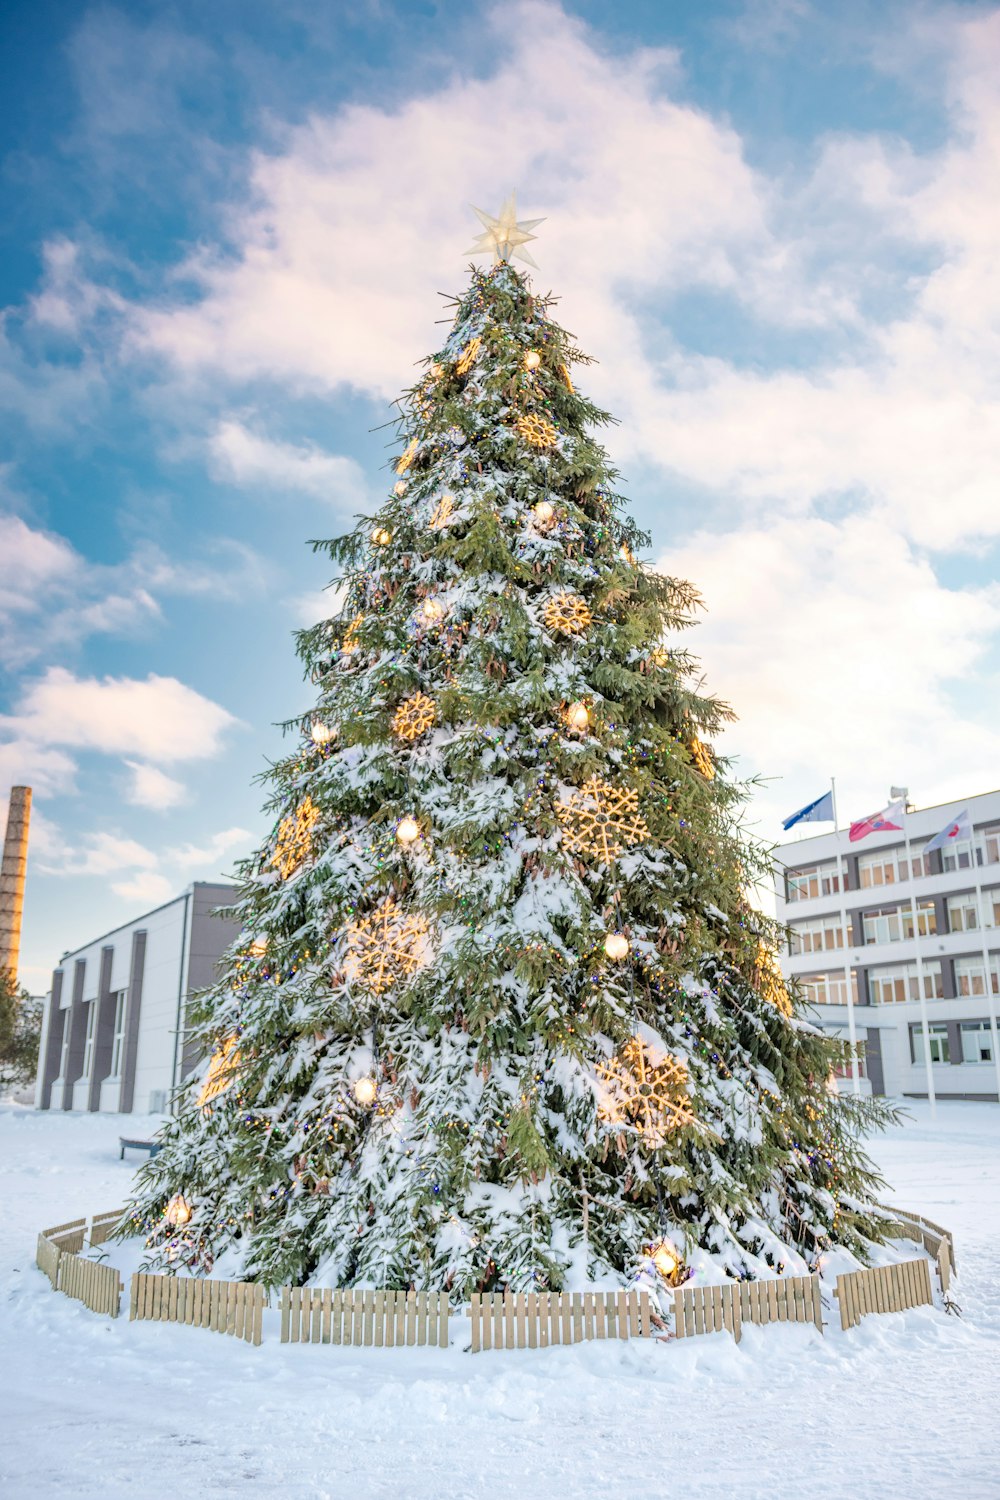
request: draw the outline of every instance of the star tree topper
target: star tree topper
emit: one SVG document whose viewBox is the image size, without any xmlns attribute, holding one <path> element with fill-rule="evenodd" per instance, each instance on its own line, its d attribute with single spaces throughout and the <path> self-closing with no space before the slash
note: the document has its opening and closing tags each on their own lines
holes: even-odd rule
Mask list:
<svg viewBox="0 0 1000 1500">
<path fill-rule="evenodd" d="M 545 220 L 541 218 L 518 223 L 516 219 L 516 193 L 512 192 L 502 207 L 498 216 L 488 214 L 473 205 L 473 209 L 486 231 L 477 237 L 476 243 L 468 253 L 474 255 L 492 253 L 495 263 L 517 258 L 537 269 L 536 263 L 531 255 L 524 247 L 525 243 L 538 237 L 530 231 Z"/>
</svg>

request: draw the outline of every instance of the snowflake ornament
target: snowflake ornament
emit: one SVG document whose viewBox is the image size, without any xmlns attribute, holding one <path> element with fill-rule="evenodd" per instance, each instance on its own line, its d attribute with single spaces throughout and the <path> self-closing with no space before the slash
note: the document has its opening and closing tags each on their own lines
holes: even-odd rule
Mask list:
<svg viewBox="0 0 1000 1500">
<path fill-rule="evenodd" d="M 308 793 L 292 814 L 283 819 L 279 825 L 276 846 L 270 862 L 279 872 L 283 880 L 295 872 L 312 851 L 312 831 L 321 815 Z"/>
<path fill-rule="evenodd" d="M 462 377 L 469 372 L 477 360 L 482 344 L 482 338 L 477 336 L 470 341 L 463 351 L 456 364 L 456 372 Z"/>
<path fill-rule="evenodd" d="M 396 472 L 401 475 L 405 473 L 412 465 L 418 449 L 418 438 L 413 438 L 408 444 L 404 451 L 397 461 L 396 466 Z"/>
<path fill-rule="evenodd" d="M 400 704 L 393 715 L 392 724 L 393 732 L 402 740 L 412 742 L 424 734 L 435 723 L 437 710 L 434 700 L 424 693 L 417 692 Z"/>
<path fill-rule="evenodd" d="M 424 916 L 405 912 L 390 895 L 371 913 L 348 924 L 347 933 L 348 956 L 345 968 L 348 978 L 359 983 L 377 996 L 410 977 L 422 963 L 423 947 L 429 928 Z"/>
<path fill-rule="evenodd" d="M 543 617 L 545 625 L 551 632 L 569 635 L 579 635 L 591 625 L 593 618 L 592 612 L 584 599 L 580 596 L 567 593 L 561 593 L 548 599 L 543 606 Z"/>
<path fill-rule="evenodd" d="M 545 418 L 533 413 L 528 413 L 518 418 L 516 425 L 517 432 L 523 440 L 531 446 L 540 449 L 548 448 L 554 445 L 558 436 L 557 430 L 553 424 Z"/>
<path fill-rule="evenodd" d="M 661 1146 L 674 1131 L 699 1124 L 687 1093 L 687 1070 L 684 1064 L 668 1053 L 661 1062 L 655 1062 L 640 1036 L 632 1036 L 616 1057 L 598 1067 L 598 1075 L 607 1092 L 599 1106 L 600 1117 L 612 1124 L 638 1129 L 649 1146 Z"/>
<path fill-rule="evenodd" d="M 228 1089 L 240 1064 L 240 1054 L 237 1047 L 237 1038 L 234 1033 L 221 1040 L 213 1054 L 197 1101 L 199 1106 L 204 1106 Z"/>
<path fill-rule="evenodd" d="M 624 849 L 646 841 L 650 837 L 647 823 L 639 813 L 639 794 L 631 788 L 613 785 L 593 776 L 571 794 L 568 800 L 557 804 L 556 813 L 562 830 L 564 846 L 571 852 L 594 857 L 606 864 L 611 864 Z"/>
<path fill-rule="evenodd" d="M 696 770 L 707 780 L 713 779 L 715 775 L 715 765 L 711 752 L 708 747 L 696 737 L 692 737 L 688 747 Z"/>
</svg>

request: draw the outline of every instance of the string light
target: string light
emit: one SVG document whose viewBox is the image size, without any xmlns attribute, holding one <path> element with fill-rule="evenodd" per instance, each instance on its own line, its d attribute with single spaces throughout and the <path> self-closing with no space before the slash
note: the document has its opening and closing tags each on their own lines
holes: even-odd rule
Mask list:
<svg viewBox="0 0 1000 1500">
<path fill-rule="evenodd" d="M 407 485 L 405 480 L 398 480 L 393 487 L 393 492 L 397 498 L 401 498 L 407 493 Z"/>
<path fill-rule="evenodd" d="M 356 1081 L 353 1088 L 354 1096 L 358 1103 L 366 1107 L 373 1103 L 377 1094 L 377 1086 L 373 1077 L 363 1076 Z"/>
<path fill-rule="evenodd" d="M 182 1194 L 178 1193 L 173 1196 L 167 1204 L 164 1213 L 167 1223 L 174 1228 L 180 1228 L 189 1223 L 192 1217 L 192 1208 Z"/>
</svg>

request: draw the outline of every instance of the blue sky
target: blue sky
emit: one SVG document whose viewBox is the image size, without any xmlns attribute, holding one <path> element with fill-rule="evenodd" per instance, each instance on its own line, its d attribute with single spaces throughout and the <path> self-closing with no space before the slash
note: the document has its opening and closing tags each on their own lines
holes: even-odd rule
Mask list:
<svg viewBox="0 0 1000 1500">
<path fill-rule="evenodd" d="M 523 216 L 542 216 L 536 281 L 561 295 L 560 317 L 598 359 L 588 386 L 622 421 L 609 440 L 658 565 L 698 582 L 710 610 L 695 639 L 710 683 L 742 716 L 720 747 L 766 779 L 751 816 L 764 835 L 836 773 L 845 814 L 877 807 L 891 782 L 908 784 L 920 805 L 997 785 L 1000 475 L 1000 9 L 988 4 L 632 3 L 256 3 L 90 5 L 37 1 L 4 7 L 0 260 L 0 790 L 27 780 L 36 794 L 22 973 L 37 990 L 61 952 L 228 865 L 264 831 L 254 778 L 281 743 L 274 722 L 309 707 L 290 632 L 320 615 L 326 571 L 305 545 L 379 504 L 388 403 L 439 339 L 440 293 L 461 290 L 474 227 L 467 203 L 493 208 L 516 185 Z"/>
</svg>

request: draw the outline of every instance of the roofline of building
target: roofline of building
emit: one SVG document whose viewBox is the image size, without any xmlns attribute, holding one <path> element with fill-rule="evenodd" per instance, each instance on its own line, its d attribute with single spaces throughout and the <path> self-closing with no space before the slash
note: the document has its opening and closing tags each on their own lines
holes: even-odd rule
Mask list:
<svg viewBox="0 0 1000 1500">
<path fill-rule="evenodd" d="M 176 896 L 143 914 L 123 923 L 101 935 L 83 944 L 79 945 L 77 949 L 64 952 L 55 968 L 62 968 L 67 960 L 82 952 L 108 940 L 117 934 L 144 922 L 173 905 L 193 895 L 196 888 L 208 886 L 221 887 L 236 891 L 240 888 L 231 881 L 219 880 L 215 881 L 194 881 L 180 891 Z"/>
<path fill-rule="evenodd" d="M 952 798 L 940 803 L 920 807 L 912 806 L 907 809 L 909 816 L 951 806 L 974 802 L 979 799 L 1000 794 L 1000 788 L 989 791 L 973 794 L 964 798 Z M 813 834 L 799 839 L 791 839 L 784 843 L 779 843 L 774 846 L 775 851 L 785 849 L 804 847 L 818 839 L 826 839 L 847 832 L 850 825 L 846 823 L 835 829 L 831 829 L 824 833 Z M 884 830 L 886 834 L 897 830 Z"/>
</svg>

